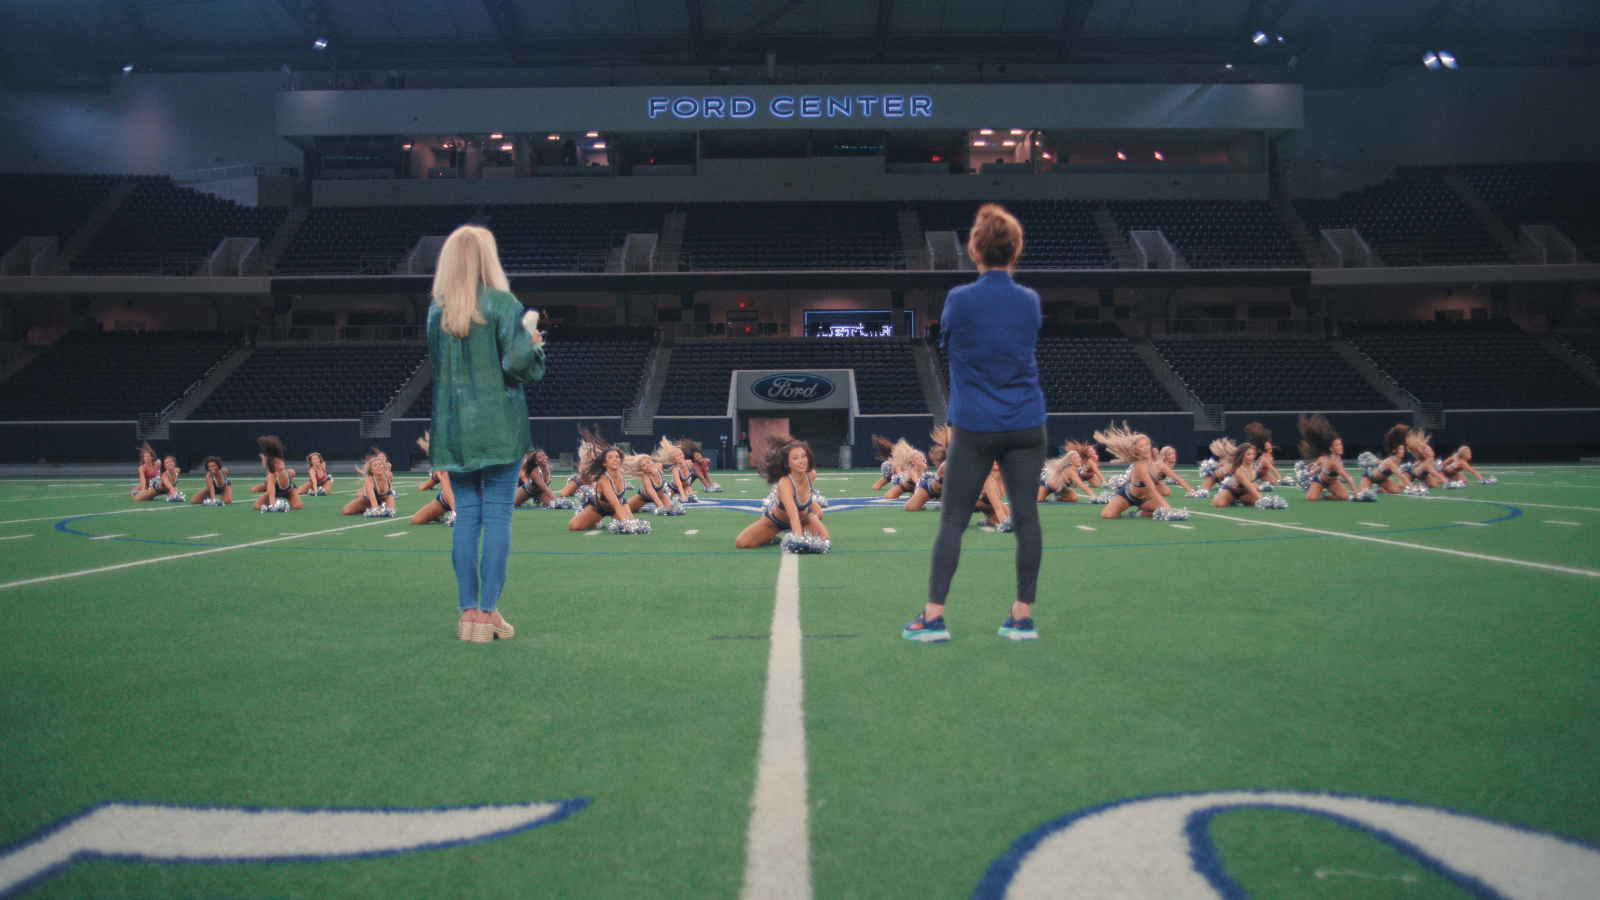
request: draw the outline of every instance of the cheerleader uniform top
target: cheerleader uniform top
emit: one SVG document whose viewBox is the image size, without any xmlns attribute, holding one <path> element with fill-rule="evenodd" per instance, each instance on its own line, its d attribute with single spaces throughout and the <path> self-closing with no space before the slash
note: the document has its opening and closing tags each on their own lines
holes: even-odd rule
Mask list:
<svg viewBox="0 0 1600 900">
<path fill-rule="evenodd" d="M 476 471 L 486 467 L 518 463 L 533 449 L 529 425 L 529 411 L 522 385 L 542 379 L 545 368 L 544 346 L 534 344 L 520 323 L 525 308 L 512 294 L 479 286 L 478 309 L 487 322 L 473 324 L 466 338 L 457 337 L 442 329 L 442 307 L 436 303 L 430 306 L 427 328 L 430 361 L 434 374 L 434 403 L 431 424 L 431 452 L 435 468 L 452 473 Z"/>
<path fill-rule="evenodd" d="M 950 396 L 947 419 L 951 425 L 975 432 L 1003 432 L 1042 427 L 1046 418 L 1045 401 L 1039 382 L 1035 346 L 1043 315 L 1037 293 L 1015 283 L 1008 272 L 996 268 L 983 273 L 976 282 L 950 290 L 941 317 L 941 342 L 950 360 Z"/>
</svg>

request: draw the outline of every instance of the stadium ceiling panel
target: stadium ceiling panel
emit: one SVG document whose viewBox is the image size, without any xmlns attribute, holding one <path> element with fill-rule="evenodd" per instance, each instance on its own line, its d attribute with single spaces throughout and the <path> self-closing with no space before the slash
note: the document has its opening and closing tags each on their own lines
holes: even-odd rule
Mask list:
<svg viewBox="0 0 1600 900">
<path fill-rule="evenodd" d="M 1306 83 L 1418 62 L 1426 50 L 1448 48 L 1466 65 L 1600 65 L 1600 4 L 1590 0 L 1116 0 L 50 0 L 0 0 L 0 73 L 11 90 L 106 89 L 130 64 L 134 72 L 326 72 L 342 86 L 369 86 L 372 71 L 498 70 L 507 84 L 562 83 L 550 69 L 604 70 L 606 83 L 747 83 L 799 81 L 1161 82 L 1226 80 L 1295 81 Z"/>
</svg>

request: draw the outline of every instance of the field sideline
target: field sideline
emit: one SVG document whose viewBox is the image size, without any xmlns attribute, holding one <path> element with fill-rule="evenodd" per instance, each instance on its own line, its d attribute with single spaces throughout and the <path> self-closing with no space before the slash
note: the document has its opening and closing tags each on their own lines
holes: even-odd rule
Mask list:
<svg viewBox="0 0 1600 900">
<path fill-rule="evenodd" d="M 930 898 L 1059 896 L 1123 898 L 1589 897 L 1600 880 L 1600 466 L 1489 466 L 1502 483 L 1364 504 L 1307 501 L 1291 491 L 1287 510 L 1220 509 L 1179 497 L 1189 521 L 1100 520 L 1098 505 L 1046 504 L 1037 643 L 997 638 L 1013 585 L 1012 537 L 970 529 L 948 609 L 951 644 L 920 646 L 898 636 L 924 600 L 936 511 L 914 514 L 869 498 L 876 471 L 820 472 L 834 551 L 821 557 L 732 548 L 766 487 L 752 472 L 716 472 L 727 489 L 677 517 L 650 517 L 651 536 L 570 533 L 565 511 L 518 510 L 504 613 L 517 638 L 488 647 L 457 642 L 448 527 L 408 522 L 431 495 L 402 475 L 397 519 L 340 516 L 355 480 L 287 515 L 252 512 L 245 475 L 232 508 L 129 502 L 132 477 L 0 479 L 0 602 L 8 612 L 0 661 L 0 897 L 195 897 Z"/>
</svg>

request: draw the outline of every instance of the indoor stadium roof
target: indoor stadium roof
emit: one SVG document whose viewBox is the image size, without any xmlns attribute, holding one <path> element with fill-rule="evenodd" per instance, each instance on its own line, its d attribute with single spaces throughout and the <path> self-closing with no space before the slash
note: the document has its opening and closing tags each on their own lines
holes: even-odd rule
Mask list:
<svg viewBox="0 0 1600 900">
<path fill-rule="evenodd" d="M 1421 65 L 1424 52 L 1447 50 L 1464 65 L 1600 65 L 1600 5 L 1591 0 L 0 0 L 6 25 L 0 38 L 0 70 L 13 90 L 103 89 L 122 72 L 208 72 L 275 71 L 340 73 L 351 87 L 391 69 L 419 81 L 440 70 L 487 70 L 489 84 L 561 83 L 554 70 L 589 70 L 564 76 L 589 83 L 642 83 L 1079 81 L 1136 82 L 1247 80 L 1353 83 L 1391 65 Z"/>
</svg>

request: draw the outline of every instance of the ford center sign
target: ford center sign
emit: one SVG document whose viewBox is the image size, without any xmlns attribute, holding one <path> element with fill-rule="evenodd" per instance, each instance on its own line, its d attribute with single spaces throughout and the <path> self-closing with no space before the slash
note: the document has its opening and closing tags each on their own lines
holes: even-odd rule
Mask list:
<svg viewBox="0 0 1600 900">
<path fill-rule="evenodd" d="M 755 381 L 751 386 L 751 392 L 758 398 L 772 402 L 788 404 L 812 403 L 831 396 L 835 391 L 834 382 L 822 376 L 809 373 L 782 373 L 765 376 Z"/>
</svg>

